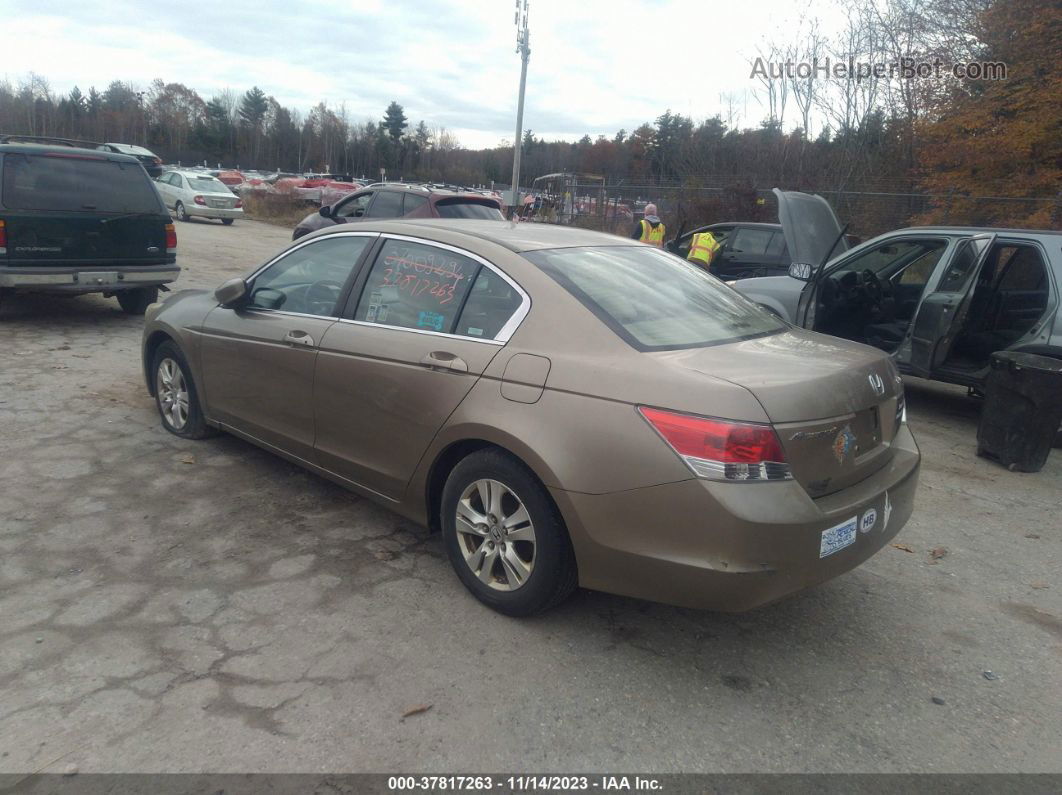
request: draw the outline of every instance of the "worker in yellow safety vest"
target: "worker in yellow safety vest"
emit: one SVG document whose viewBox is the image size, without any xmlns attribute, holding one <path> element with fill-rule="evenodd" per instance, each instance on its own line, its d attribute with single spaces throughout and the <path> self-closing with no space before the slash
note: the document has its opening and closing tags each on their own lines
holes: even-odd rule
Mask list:
<svg viewBox="0 0 1062 795">
<path fill-rule="evenodd" d="M 644 212 L 644 218 L 636 225 L 630 237 L 657 247 L 662 247 L 665 235 L 665 226 L 657 215 L 657 206 L 651 203 L 646 205 Z"/>
<path fill-rule="evenodd" d="M 693 234 L 687 260 L 707 270 L 711 262 L 721 247 L 721 245 L 709 231 Z"/>
</svg>

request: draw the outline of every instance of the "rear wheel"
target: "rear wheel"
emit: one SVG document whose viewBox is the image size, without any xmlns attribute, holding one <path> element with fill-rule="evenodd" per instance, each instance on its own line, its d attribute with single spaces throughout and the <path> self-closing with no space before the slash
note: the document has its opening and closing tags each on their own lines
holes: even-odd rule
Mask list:
<svg viewBox="0 0 1062 795">
<path fill-rule="evenodd" d="M 189 217 L 185 208 L 182 202 L 178 201 L 175 205 L 175 210 L 176 218 L 180 221 L 185 222 L 189 220 Z"/>
<path fill-rule="evenodd" d="M 157 301 L 158 297 L 158 287 L 145 287 L 118 291 L 116 295 L 122 310 L 128 314 L 135 315 L 143 315 L 149 305 Z"/>
<path fill-rule="evenodd" d="M 182 438 L 201 439 L 214 435 L 216 431 L 206 424 L 198 399 L 197 391 L 184 356 L 174 342 L 166 341 L 158 347 L 153 360 L 152 370 L 156 404 L 163 425 L 166 430 Z"/>
<path fill-rule="evenodd" d="M 234 219 L 230 218 L 223 218 L 225 219 L 221 219 L 223 224 L 229 226 L 233 224 L 234 223 Z"/>
<path fill-rule="evenodd" d="M 441 500 L 441 525 L 447 553 L 458 576 L 477 599 L 499 612 L 513 616 L 529 616 L 555 606 L 571 594 L 577 584 L 576 561 L 564 523 L 546 490 L 525 465 L 500 450 L 485 450 L 470 455 L 459 463 L 448 477 Z"/>
</svg>

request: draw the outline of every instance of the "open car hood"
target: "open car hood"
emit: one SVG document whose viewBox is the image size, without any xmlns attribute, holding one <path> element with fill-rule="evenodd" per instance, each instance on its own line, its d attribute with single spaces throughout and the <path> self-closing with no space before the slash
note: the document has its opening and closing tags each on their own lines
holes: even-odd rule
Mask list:
<svg viewBox="0 0 1062 795">
<path fill-rule="evenodd" d="M 775 187 L 773 191 L 778 201 L 778 214 L 792 262 L 809 264 L 816 267 L 848 249 L 848 243 L 841 234 L 842 226 L 828 202 L 822 196 L 793 191 L 783 191 Z"/>
</svg>

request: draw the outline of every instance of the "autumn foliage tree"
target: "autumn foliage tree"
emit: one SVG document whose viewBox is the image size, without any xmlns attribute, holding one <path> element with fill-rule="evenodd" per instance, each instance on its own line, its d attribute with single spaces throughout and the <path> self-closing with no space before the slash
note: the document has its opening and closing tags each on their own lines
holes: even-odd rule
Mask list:
<svg viewBox="0 0 1062 795">
<path fill-rule="evenodd" d="M 942 222 L 959 215 L 968 223 L 1047 228 L 1058 225 L 1057 207 L 1047 202 L 1017 202 L 978 203 L 962 200 L 963 195 L 990 195 L 1013 198 L 1057 196 L 1062 188 L 1062 24 L 1062 4 L 1030 0 L 1011 0 L 993 3 L 981 16 L 980 32 L 984 46 L 980 59 L 1007 64 L 1007 79 L 960 82 L 944 100 L 936 117 L 920 125 L 922 185 L 929 193 L 950 198 L 937 199 L 936 206 L 919 220 L 929 223 Z"/>
</svg>

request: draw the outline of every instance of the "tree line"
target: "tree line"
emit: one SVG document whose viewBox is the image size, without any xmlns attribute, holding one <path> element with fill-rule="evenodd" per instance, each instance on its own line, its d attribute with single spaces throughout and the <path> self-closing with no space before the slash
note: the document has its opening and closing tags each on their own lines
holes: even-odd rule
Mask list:
<svg viewBox="0 0 1062 795">
<path fill-rule="evenodd" d="M 687 188 L 775 186 L 821 191 L 861 191 L 931 197 L 910 206 L 920 221 L 961 218 L 967 222 L 1055 226 L 1059 220 L 1057 203 L 1031 200 L 1057 197 L 1062 179 L 1062 6 L 1031 0 L 856 0 L 846 5 L 847 23 L 839 36 L 822 36 L 817 20 L 809 18 L 783 41 L 766 41 L 755 56 L 759 63 L 809 63 L 841 58 L 870 63 L 991 60 L 1007 63 L 1007 80 L 870 78 L 840 80 L 752 69 L 765 118 L 755 126 L 741 125 L 733 97 L 725 97 L 726 112 L 701 120 L 668 111 L 634 129 L 569 141 L 545 141 L 528 129 L 522 140 L 524 185 L 547 172 L 572 171 L 602 175 L 613 185 L 676 186 Z M 0 82 L 0 131 L 144 144 L 168 162 L 220 164 L 267 170 L 340 172 L 359 176 L 433 180 L 473 185 L 508 182 L 514 152 L 510 142 L 479 150 L 463 147 L 452 133 L 423 119 L 412 125 L 400 103 L 393 100 L 378 120 L 355 121 L 344 105 L 318 104 L 305 113 L 283 105 L 257 85 L 241 93 L 227 89 L 205 99 L 193 87 L 157 79 L 144 89 L 118 79 L 101 90 L 54 92 L 45 78 L 32 73 L 16 83 Z M 986 204 L 970 198 L 986 196 L 1029 200 Z"/>
</svg>

